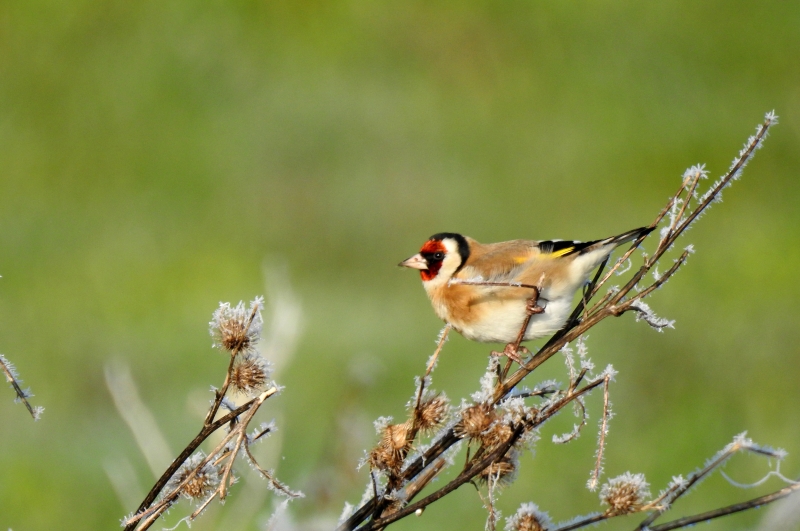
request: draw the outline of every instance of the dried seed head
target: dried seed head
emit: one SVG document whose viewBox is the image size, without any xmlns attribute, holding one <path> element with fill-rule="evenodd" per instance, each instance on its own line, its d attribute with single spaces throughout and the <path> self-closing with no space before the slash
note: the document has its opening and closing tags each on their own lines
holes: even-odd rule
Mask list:
<svg viewBox="0 0 800 531">
<path fill-rule="evenodd" d="M 486 446 L 488 451 L 504 443 L 512 436 L 513 432 L 512 427 L 507 423 L 497 419 L 481 436 L 481 442 Z"/>
<path fill-rule="evenodd" d="M 495 461 L 483 470 L 479 475 L 479 479 L 487 483 L 492 482 L 496 485 L 503 486 L 511 484 L 516 477 L 516 473 L 518 469 L 518 463 L 519 453 L 516 449 L 512 448 L 503 456 L 499 459 Z"/>
<path fill-rule="evenodd" d="M 420 405 L 417 421 L 419 430 L 423 432 L 430 432 L 439 426 L 446 418 L 449 411 L 449 402 L 446 396 L 442 395 L 437 395 L 423 401 Z"/>
<path fill-rule="evenodd" d="M 506 519 L 505 531 L 546 531 L 553 525 L 547 513 L 539 510 L 536 504 L 532 503 L 523 503 L 514 515 Z"/>
<path fill-rule="evenodd" d="M 393 424 L 385 426 L 382 431 L 381 438 L 376 447 L 370 453 L 369 460 L 371 467 L 383 470 L 397 471 L 401 467 L 406 454 L 410 447 L 412 442 L 409 437 L 410 422 L 399 424 Z"/>
<path fill-rule="evenodd" d="M 455 433 L 462 438 L 466 437 L 472 439 L 481 439 L 483 434 L 492 424 L 496 418 L 496 414 L 491 405 L 483 403 L 479 403 L 464 409 L 461 413 L 461 421 L 455 426 Z"/>
<path fill-rule="evenodd" d="M 168 482 L 163 491 L 166 494 L 173 491 L 191 475 L 193 471 L 197 470 L 195 474 L 189 479 L 187 483 L 180 488 L 180 495 L 191 500 L 200 501 L 204 500 L 216 490 L 220 482 L 219 472 L 216 466 L 209 462 L 199 469 L 197 468 L 205 458 L 205 454 L 198 452 L 189 458 L 176 472 Z"/>
<path fill-rule="evenodd" d="M 260 313 L 263 306 L 263 299 L 259 297 L 252 301 L 249 308 L 245 308 L 244 303 L 240 302 L 236 307 L 231 307 L 230 303 L 221 303 L 218 309 L 214 312 L 212 320 L 209 324 L 210 328 L 210 333 L 214 340 L 213 346 L 235 354 L 252 350 L 260 338 L 263 321 Z"/>
<path fill-rule="evenodd" d="M 600 498 L 603 504 L 609 505 L 608 513 L 615 515 L 619 515 L 634 512 L 643 505 L 645 501 L 650 497 L 649 486 L 643 474 L 633 474 L 626 472 L 625 474 L 611 479 L 602 486 L 600 493 Z"/>
<path fill-rule="evenodd" d="M 268 385 L 271 368 L 269 363 L 265 358 L 254 352 L 248 352 L 237 357 L 231 370 L 231 385 L 236 389 L 249 396 L 253 396 L 265 390 Z"/>
</svg>

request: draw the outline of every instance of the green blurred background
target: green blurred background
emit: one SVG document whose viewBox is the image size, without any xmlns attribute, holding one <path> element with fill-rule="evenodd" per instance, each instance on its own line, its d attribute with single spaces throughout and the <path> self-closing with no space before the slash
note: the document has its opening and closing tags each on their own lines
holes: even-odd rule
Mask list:
<svg viewBox="0 0 800 531">
<path fill-rule="evenodd" d="M 612 364 L 621 372 L 611 390 L 615 409 L 607 450 L 606 473 L 645 472 L 656 493 L 677 473 L 687 474 L 741 431 L 790 452 L 784 471 L 800 473 L 800 363 L 797 351 L 800 160 L 800 4 L 794 2 L 531 2 L 519 1 L 347 2 L 12 0 L 0 5 L 0 346 L 47 411 L 34 424 L 9 390 L 0 388 L 0 527 L 17 531 L 47 529 L 115 529 L 153 482 L 153 475 L 112 400 L 103 375 L 109 363 L 128 366 L 173 455 L 197 433 L 212 385 L 220 385 L 227 361 L 211 349 L 206 325 L 219 301 L 237 301 L 263 294 L 278 307 L 279 327 L 287 337 L 273 343 L 285 392 L 265 406 L 264 419 L 276 418 L 281 431 L 257 450 L 284 481 L 307 492 L 280 526 L 285 529 L 330 529 L 346 501 L 357 503 L 368 476 L 355 465 L 374 439 L 372 420 L 381 415 L 400 416 L 440 328 L 415 274 L 395 267 L 435 231 L 459 231 L 486 242 L 515 238 L 599 238 L 650 222 L 691 164 L 706 163 L 714 178 L 723 172 L 766 111 L 775 110 L 782 120 L 743 177 L 685 237 L 698 251 L 676 278 L 649 300 L 656 312 L 677 321 L 676 328 L 660 335 L 629 316 L 605 322 L 590 334 L 589 350 L 598 365 Z M 499 506 L 507 516 L 523 501 L 535 501 L 557 521 L 601 508 L 584 485 L 592 466 L 600 397 L 595 396 L 588 430 L 574 444 L 554 446 L 550 437 L 572 427 L 571 416 L 546 427 L 534 458 L 526 454 L 519 480 L 504 492 Z M 195 529 L 263 529 L 274 500 L 242 464 L 243 481 L 223 508 L 213 507 Z M 457 401 L 475 389 L 490 348 L 457 337 L 448 343 L 433 384 Z M 466 486 L 417 517 L 394 525 L 399 529 L 483 529 L 485 514 L 474 488 Z M 676 509 L 689 513 L 755 496 L 716 477 L 703 484 Z M 755 481 L 768 467 L 762 459 L 738 457 L 726 471 L 739 481 Z M 708 529 L 753 529 L 766 512 L 762 510 L 716 523 Z M 564 377 L 563 363 L 554 358 L 541 377 Z M 296 348 L 291 345 L 296 303 L 302 310 Z M 165 521 L 174 524 L 188 510 L 184 501 Z M 605 528 L 632 528 L 634 518 Z"/>
</svg>

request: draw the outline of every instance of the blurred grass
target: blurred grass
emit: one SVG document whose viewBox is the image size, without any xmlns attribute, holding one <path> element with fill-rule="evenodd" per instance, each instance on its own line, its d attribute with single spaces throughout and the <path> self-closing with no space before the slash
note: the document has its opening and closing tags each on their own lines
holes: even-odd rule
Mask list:
<svg viewBox="0 0 800 531">
<path fill-rule="evenodd" d="M 0 402 L 0 525 L 18 529 L 111 529 L 132 507 L 121 507 L 103 470 L 103 460 L 130 459 L 143 486 L 152 483 L 147 468 L 103 386 L 103 364 L 114 356 L 129 362 L 145 397 L 175 450 L 192 437 L 200 420 L 188 402 L 221 380 L 225 361 L 209 349 L 206 325 L 219 300 L 239 301 L 264 292 L 263 262 L 285 260 L 305 309 L 305 331 L 296 355 L 281 380 L 287 390 L 273 403 L 283 438 L 279 476 L 313 494 L 292 507 L 298 520 L 339 513 L 344 500 L 358 501 L 366 475 L 352 476 L 358 455 L 336 443 L 347 419 L 369 438 L 371 418 L 399 414 L 440 328 L 414 275 L 394 267 L 434 231 L 455 230 L 485 241 L 519 238 L 598 238 L 649 222 L 691 164 L 706 162 L 713 176 L 720 175 L 766 111 L 774 108 L 782 120 L 743 177 L 687 236 L 697 249 L 687 268 L 651 301 L 657 312 L 677 320 L 677 329 L 659 335 L 627 318 L 604 323 L 588 341 L 596 363 L 612 363 L 621 373 L 611 392 L 618 416 L 612 421 L 606 471 L 645 471 L 657 492 L 674 474 L 687 473 L 745 428 L 757 440 L 796 452 L 800 431 L 797 343 L 798 185 L 800 126 L 800 6 L 784 2 L 555 3 L 503 2 L 130 2 L 89 0 L 57 3 L 30 0 L 0 3 L 0 275 L 0 350 L 13 360 L 47 412 L 35 425 L 7 394 Z M 557 520 L 596 509 L 596 497 L 582 488 L 592 464 L 596 408 L 587 434 L 569 446 L 552 446 L 549 432 L 500 505 L 510 515 L 520 501 L 534 500 Z M 489 349 L 457 338 L 448 345 L 434 383 L 456 400 L 474 389 Z M 485 517 L 475 494 L 466 488 L 397 529 L 481 529 Z M 685 511 L 700 510 L 749 496 L 710 480 L 684 502 Z M 741 458 L 732 464 L 734 476 L 755 479 L 762 462 Z M 736 520 L 739 527 L 758 521 L 756 512 Z M 792 455 L 786 471 L 800 470 Z M 556 361 L 547 374 L 560 375 Z"/>
</svg>

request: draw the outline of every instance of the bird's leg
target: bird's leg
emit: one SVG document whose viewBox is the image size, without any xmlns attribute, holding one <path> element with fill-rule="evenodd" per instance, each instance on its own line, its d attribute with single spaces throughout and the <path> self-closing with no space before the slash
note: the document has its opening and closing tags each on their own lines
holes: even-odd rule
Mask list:
<svg viewBox="0 0 800 531">
<path fill-rule="evenodd" d="M 540 306 L 537 306 L 538 300 L 538 292 L 535 296 L 529 299 L 526 304 L 526 315 L 530 316 L 543 313 L 546 309 Z"/>
<path fill-rule="evenodd" d="M 529 350 L 521 344 L 528 326 L 533 315 L 544 313 L 545 309 L 537 305 L 539 299 L 540 289 L 535 287 L 533 295 L 526 301 L 526 313 L 524 321 L 515 342 L 507 344 L 502 352 L 492 352 L 492 355 L 501 356 L 506 356 L 509 360 L 503 371 L 503 380 L 510 367 L 511 361 L 517 362 L 520 366 L 524 366 L 524 362 L 518 353 L 530 354 Z"/>
<path fill-rule="evenodd" d="M 508 358 L 509 362 L 514 361 L 520 365 L 524 365 L 524 361 L 522 359 L 519 355 L 519 353 L 528 354 L 530 353 L 527 348 L 522 346 L 518 346 L 513 343 L 510 343 L 505 346 L 503 351 L 492 351 L 490 355 L 497 357 L 502 357 L 504 356 Z M 505 369 L 503 372 L 506 373 Z"/>
</svg>

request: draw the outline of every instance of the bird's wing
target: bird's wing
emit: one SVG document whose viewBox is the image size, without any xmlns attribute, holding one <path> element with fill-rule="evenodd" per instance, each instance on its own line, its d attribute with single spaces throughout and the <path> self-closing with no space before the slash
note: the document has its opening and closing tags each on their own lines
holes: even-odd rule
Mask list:
<svg viewBox="0 0 800 531">
<path fill-rule="evenodd" d="M 498 280 L 508 280 L 519 267 L 527 262 L 535 255 L 539 253 L 537 241 L 517 240 L 490 244 L 479 244 L 475 242 L 470 242 L 470 256 L 465 265 L 457 276 L 463 278 L 478 278 Z"/>
<path fill-rule="evenodd" d="M 565 266 L 572 261 L 573 255 L 576 256 L 596 242 L 583 242 L 564 240 L 533 241 L 529 240 L 514 240 L 493 244 L 481 244 L 471 246 L 475 251 L 457 276 L 462 279 L 481 279 L 493 282 L 506 282 L 539 283 L 543 274 L 546 285 L 558 279 L 566 273 Z M 566 261 L 559 260 L 567 257 Z"/>
</svg>

